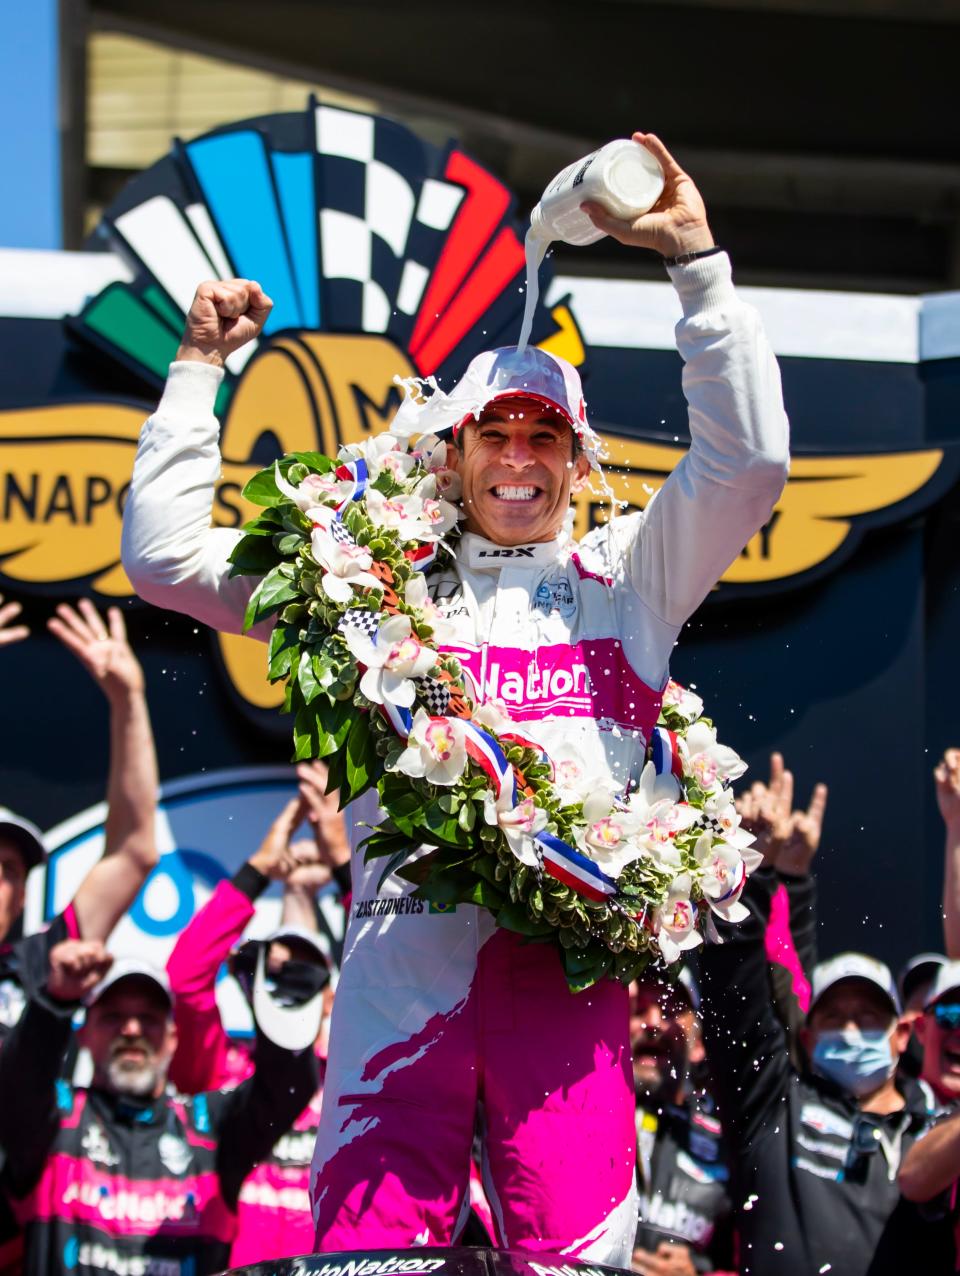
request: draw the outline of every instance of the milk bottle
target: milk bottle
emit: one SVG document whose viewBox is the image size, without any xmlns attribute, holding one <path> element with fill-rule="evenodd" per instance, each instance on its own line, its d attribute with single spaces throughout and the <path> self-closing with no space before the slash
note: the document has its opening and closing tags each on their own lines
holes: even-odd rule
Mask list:
<svg viewBox="0 0 960 1276">
<path fill-rule="evenodd" d="M 522 352 L 526 347 L 539 294 L 538 271 L 549 244 L 556 240 L 579 246 L 593 243 L 604 237 L 605 232 L 597 228 L 579 205 L 590 200 L 601 205 L 614 217 L 631 221 L 645 213 L 655 204 L 663 189 L 664 177 L 658 161 L 643 145 L 630 139 L 617 139 L 569 165 L 550 182 L 532 213 L 530 227 L 525 238 L 526 286 L 525 308 L 518 349 Z"/>
</svg>

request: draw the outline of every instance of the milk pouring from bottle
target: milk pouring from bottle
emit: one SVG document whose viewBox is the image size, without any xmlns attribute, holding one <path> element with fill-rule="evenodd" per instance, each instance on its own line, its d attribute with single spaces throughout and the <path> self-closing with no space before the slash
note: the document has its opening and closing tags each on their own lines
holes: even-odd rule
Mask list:
<svg viewBox="0 0 960 1276">
<path fill-rule="evenodd" d="M 655 204 L 663 189 L 664 177 L 658 161 L 642 144 L 629 139 L 618 139 L 569 165 L 548 184 L 541 199 L 531 213 L 531 223 L 525 239 L 526 271 L 526 294 L 524 316 L 518 347 L 522 353 L 528 342 L 538 295 L 538 271 L 549 244 L 556 240 L 579 246 L 593 243 L 604 237 L 605 232 L 597 228 L 579 205 L 588 201 L 599 203 L 614 217 L 632 221 L 646 212 Z"/>
</svg>

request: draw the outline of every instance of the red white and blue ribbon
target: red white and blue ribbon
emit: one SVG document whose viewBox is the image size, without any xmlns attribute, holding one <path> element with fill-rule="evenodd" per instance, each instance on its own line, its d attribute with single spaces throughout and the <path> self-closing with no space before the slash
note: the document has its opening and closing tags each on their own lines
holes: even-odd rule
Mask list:
<svg viewBox="0 0 960 1276">
<path fill-rule="evenodd" d="M 652 759 L 657 775 L 671 774 L 680 782 L 683 778 L 683 764 L 676 733 L 658 725 L 653 730 L 651 743 Z"/>
<path fill-rule="evenodd" d="M 417 549 L 405 551 L 405 555 L 413 568 L 420 571 L 425 571 L 435 562 L 439 549 L 438 542 L 422 543 Z"/>
<path fill-rule="evenodd" d="M 509 799 L 511 808 L 517 805 L 518 797 L 516 781 L 513 769 L 494 737 L 468 720 L 462 720 L 466 735 L 465 744 L 467 754 L 485 773 L 491 781 L 497 800 L 505 790 Z"/>
<path fill-rule="evenodd" d="M 601 870 L 598 865 L 557 836 L 544 830 L 535 837 L 542 850 L 545 870 L 548 874 L 590 900 L 600 903 L 617 894 L 617 883 Z"/>
<path fill-rule="evenodd" d="M 358 458 L 349 462 L 338 465 L 335 472 L 335 477 L 340 480 L 347 480 L 353 483 L 352 489 L 335 507 L 339 516 L 350 501 L 359 501 L 364 495 L 368 480 L 368 470 L 366 461 L 362 458 Z"/>
<path fill-rule="evenodd" d="M 409 737 L 413 722 L 413 716 L 409 709 L 392 703 L 386 699 L 382 706 L 383 713 L 399 737 L 405 740 Z"/>
</svg>

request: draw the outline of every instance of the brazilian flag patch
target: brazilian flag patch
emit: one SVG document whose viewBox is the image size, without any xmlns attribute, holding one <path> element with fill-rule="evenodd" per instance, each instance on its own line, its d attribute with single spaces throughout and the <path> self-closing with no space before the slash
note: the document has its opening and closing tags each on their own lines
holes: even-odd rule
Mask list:
<svg viewBox="0 0 960 1276">
<path fill-rule="evenodd" d="M 429 914 L 441 914 L 456 912 L 456 904 L 450 903 L 447 904 L 430 902 L 429 907 Z"/>
</svg>

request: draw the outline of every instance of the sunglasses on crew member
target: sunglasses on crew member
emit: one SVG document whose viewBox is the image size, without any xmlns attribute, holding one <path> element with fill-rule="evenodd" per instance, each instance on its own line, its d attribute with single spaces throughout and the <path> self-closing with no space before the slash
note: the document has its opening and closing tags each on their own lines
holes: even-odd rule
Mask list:
<svg viewBox="0 0 960 1276">
<path fill-rule="evenodd" d="M 960 1002 L 936 1003 L 931 1009 L 934 1018 L 939 1028 L 954 1029 L 960 1028 Z"/>
</svg>

